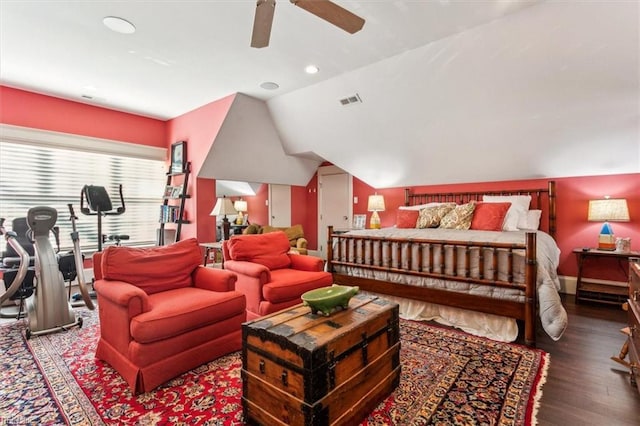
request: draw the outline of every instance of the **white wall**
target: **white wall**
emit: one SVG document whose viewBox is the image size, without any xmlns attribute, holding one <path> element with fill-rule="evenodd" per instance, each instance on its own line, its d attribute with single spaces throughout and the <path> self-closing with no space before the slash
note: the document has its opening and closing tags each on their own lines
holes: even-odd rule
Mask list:
<svg viewBox="0 0 640 426">
<path fill-rule="evenodd" d="M 640 172 L 639 2 L 545 2 L 520 12 L 349 73 L 270 100 L 268 106 L 287 153 L 315 153 L 374 187 L 382 187 L 461 182 L 627 173 Z M 364 102 L 346 106 L 340 106 L 339 99 L 357 92 Z"/>
</svg>

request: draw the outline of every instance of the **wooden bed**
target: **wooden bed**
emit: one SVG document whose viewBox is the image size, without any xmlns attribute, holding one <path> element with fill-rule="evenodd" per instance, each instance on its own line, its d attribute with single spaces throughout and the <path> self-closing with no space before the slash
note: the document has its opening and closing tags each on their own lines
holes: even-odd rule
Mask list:
<svg viewBox="0 0 640 426">
<path fill-rule="evenodd" d="M 524 322 L 524 343 L 535 347 L 537 316 L 537 281 L 536 232 L 526 232 L 525 242 L 509 244 L 494 242 L 439 240 L 417 238 L 403 239 L 333 232 L 333 227 L 328 228 L 327 258 L 328 270 L 334 274 L 334 283 L 359 286 L 361 290 L 512 318 Z M 410 190 L 405 189 L 405 206 L 435 202 L 452 202 L 463 204 L 473 200 L 482 201 L 483 195 L 531 195 L 530 209 L 542 210 L 540 229 L 555 238 L 556 226 L 556 197 L 554 181 L 549 181 L 546 188 L 482 192 L 478 191 L 448 193 L 410 194 Z M 366 269 L 370 274 L 382 271 L 420 277 L 424 277 L 515 290 L 522 293 L 521 301 L 503 300 L 472 294 L 455 292 L 351 275 L 336 272 L 336 268 L 340 267 Z M 433 252 L 453 246 L 453 264 L 464 265 L 461 273 L 458 266 L 447 269 L 442 263 L 439 268 L 436 262 L 444 262 L 444 256 L 434 261 Z M 524 253 L 524 282 L 517 282 L 513 273 L 514 258 Z M 495 272 L 499 252 L 506 253 L 508 274 L 500 276 Z M 469 276 L 471 254 L 474 250 L 481 260 L 477 262 L 481 273 L 477 276 Z M 493 267 L 488 276 L 483 269 L 485 262 L 493 263 Z M 380 260 L 391 257 L 397 260 L 393 262 Z M 423 262 L 423 251 L 428 261 Z M 416 259 L 415 252 L 421 253 Z"/>
</svg>

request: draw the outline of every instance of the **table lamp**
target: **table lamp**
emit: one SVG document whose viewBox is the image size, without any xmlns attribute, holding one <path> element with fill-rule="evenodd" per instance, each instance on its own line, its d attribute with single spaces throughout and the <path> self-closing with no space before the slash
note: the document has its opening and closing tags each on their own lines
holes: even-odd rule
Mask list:
<svg viewBox="0 0 640 426">
<path fill-rule="evenodd" d="M 609 221 L 617 221 L 626 222 L 630 221 L 629 213 L 627 203 L 625 199 L 612 199 L 605 195 L 605 199 L 593 200 L 589 200 L 588 221 L 604 222 L 604 223 L 599 235 L 598 244 L 598 250 L 615 250 L 615 236 Z"/>
<path fill-rule="evenodd" d="M 372 212 L 372 215 L 370 219 L 370 229 L 380 229 L 381 227 L 380 218 L 377 211 L 385 211 L 385 206 L 384 199 L 382 195 L 375 194 L 369 196 L 368 201 L 368 211 Z"/>
<path fill-rule="evenodd" d="M 238 214 L 237 213 L 231 200 L 223 196 L 223 198 L 218 198 L 214 207 L 210 214 L 211 216 L 215 216 L 224 215 L 222 222 L 222 226 L 223 234 L 222 239 L 226 241 L 229 237 L 229 222 L 226 215 Z"/>
<path fill-rule="evenodd" d="M 237 226 L 238 225 L 242 225 L 244 221 L 243 215 L 244 214 L 242 213 L 247 211 L 247 201 L 240 199 L 234 202 L 234 207 L 238 214 L 236 221 Z"/>
</svg>

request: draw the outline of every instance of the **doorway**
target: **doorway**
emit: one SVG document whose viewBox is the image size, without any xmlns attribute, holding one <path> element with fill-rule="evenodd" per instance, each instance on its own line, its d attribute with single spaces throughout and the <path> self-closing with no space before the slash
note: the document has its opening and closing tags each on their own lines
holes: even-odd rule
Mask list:
<svg viewBox="0 0 640 426">
<path fill-rule="evenodd" d="M 291 187 L 287 185 L 269 184 L 269 225 L 276 227 L 287 227 L 291 226 Z"/>
<path fill-rule="evenodd" d="M 353 192 L 351 176 L 343 170 L 335 166 L 327 166 L 318 168 L 318 247 L 319 255 L 326 260 L 327 228 L 330 224 L 336 229 L 345 229 L 350 227 L 352 214 L 352 205 L 351 201 Z"/>
</svg>

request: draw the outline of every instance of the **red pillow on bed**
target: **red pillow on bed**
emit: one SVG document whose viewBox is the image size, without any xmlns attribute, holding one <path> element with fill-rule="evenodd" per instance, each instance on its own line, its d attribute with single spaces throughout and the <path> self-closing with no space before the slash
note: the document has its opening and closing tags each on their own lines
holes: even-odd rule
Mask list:
<svg viewBox="0 0 640 426">
<path fill-rule="evenodd" d="M 410 210 L 398 209 L 397 211 L 396 228 L 416 228 L 416 225 L 419 214 L 419 210 Z"/>
<path fill-rule="evenodd" d="M 497 203 L 477 202 L 474 211 L 470 229 L 475 230 L 500 231 L 502 230 L 504 220 L 506 216 L 507 212 L 511 205 L 509 202 L 501 203 Z"/>
</svg>

